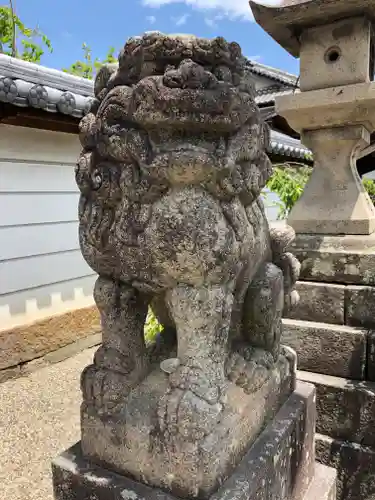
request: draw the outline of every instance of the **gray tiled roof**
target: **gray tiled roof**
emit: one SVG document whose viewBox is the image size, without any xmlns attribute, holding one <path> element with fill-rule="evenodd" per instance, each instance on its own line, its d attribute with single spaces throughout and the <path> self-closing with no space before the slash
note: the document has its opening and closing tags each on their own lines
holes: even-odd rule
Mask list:
<svg viewBox="0 0 375 500">
<path fill-rule="evenodd" d="M 57 70 L 20 60 L 0 54 L 0 102 L 6 102 L 21 107 L 29 107 L 46 110 L 54 113 L 58 112 L 80 118 L 87 112 L 93 99 L 93 81 L 71 75 Z"/>
<path fill-rule="evenodd" d="M 248 60 L 247 69 L 250 73 L 263 76 L 276 83 L 274 83 L 262 88 L 258 89 L 256 93 L 256 103 L 260 106 L 269 105 L 274 103 L 277 96 L 283 95 L 299 91 L 298 86 L 298 77 L 284 71 L 261 64 L 251 60 Z"/>
<path fill-rule="evenodd" d="M 267 121 L 277 116 L 279 116 L 278 115 L 273 104 L 269 105 L 271 106 L 267 106 L 259 108 L 260 112 L 260 114 L 263 120 Z"/>
<path fill-rule="evenodd" d="M 77 117 L 82 117 L 90 106 L 93 96 L 93 81 L 71 75 L 61 71 L 16 59 L 0 53 L 0 101 L 9 103 L 22 107 L 30 107 L 42 109 L 51 112 L 58 112 Z M 249 71 L 269 78 L 279 83 L 259 90 L 256 97 L 257 104 L 262 106 L 274 102 L 276 96 L 292 92 L 297 83 L 297 77 L 288 73 L 250 60 L 248 66 Z"/>
<path fill-rule="evenodd" d="M 249 60 L 248 68 L 250 72 L 263 76 L 267 77 L 277 82 L 285 84 L 289 86 L 294 86 L 292 87 L 298 86 L 298 77 L 295 75 L 289 73 L 257 62 L 252 60 Z"/>
<path fill-rule="evenodd" d="M 273 87 L 268 87 L 260 89 L 256 94 L 255 100 L 258 106 L 262 105 L 269 105 L 275 103 L 275 98 L 279 96 L 290 94 L 297 92 L 299 92 L 299 88 L 283 87 L 277 89 Z"/>
<path fill-rule="evenodd" d="M 311 155 L 311 151 L 307 148 L 297 139 L 291 137 L 275 130 L 271 130 L 271 138 L 268 152 L 282 156 L 286 156 L 295 159 L 305 159 L 307 155 Z"/>
</svg>

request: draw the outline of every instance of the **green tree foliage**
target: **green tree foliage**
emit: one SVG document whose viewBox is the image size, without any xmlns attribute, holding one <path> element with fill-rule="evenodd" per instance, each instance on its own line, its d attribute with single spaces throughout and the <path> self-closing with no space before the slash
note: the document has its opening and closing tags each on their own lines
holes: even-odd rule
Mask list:
<svg viewBox="0 0 375 500">
<path fill-rule="evenodd" d="M 268 189 L 273 192 L 276 193 L 280 201 L 277 205 L 279 209 L 278 216 L 279 219 L 285 219 L 294 205 L 301 195 L 306 184 L 311 174 L 312 169 L 304 164 L 292 163 L 294 164 L 278 164 L 274 165 L 274 172 L 267 184 Z"/>
<path fill-rule="evenodd" d="M 117 61 L 115 54 L 115 47 L 110 47 L 104 60 L 101 60 L 97 58 L 93 59 L 92 55 L 92 51 L 90 47 L 85 43 L 82 45 L 83 55 L 83 60 L 78 60 L 74 63 L 68 68 L 64 68 L 63 71 L 70 74 L 89 79 L 93 79 L 100 68 L 103 64 L 112 63 Z"/>
<path fill-rule="evenodd" d="M 4 5 L 0 5 L 0 53 L 12 56 L 29 62 L 40 63 L 41 58 L 47 48 L 49 52 L 53 51 L 50 39 L 42 32 L 37 28 L 27 28 L 24 24 L 14 12 L 12 8 Z"/>
<path fill-rule="evenodd" d="M 369 195 L 371 199 L 375 206 L 375 181 L 370 179 L 364 179 L 363 182 L 365 188 Z"/>
<path fill-rule="evenodd" d="M 155 340 L 158 335 L 163 332 L 163 327 L 158 321 L 153 312 L 151 308 L 149 308 L 147 317 L 144 330 L 146 344 L 151 343 Z"/>
</svg>

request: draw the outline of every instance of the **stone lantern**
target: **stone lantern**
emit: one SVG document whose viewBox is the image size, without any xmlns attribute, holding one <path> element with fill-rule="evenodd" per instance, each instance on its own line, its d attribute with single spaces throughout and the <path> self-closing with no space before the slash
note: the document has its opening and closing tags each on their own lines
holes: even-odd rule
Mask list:
<svg viewBox="0 0 375 500">
<path fill-rule="evenodd" d="M 265 6 L 249 1 L 256 20 L 274 39 L 292 55 L 300 58 L 300 92 L 278 98 L 276 104 L 278 113 L 286 118 L 292 127 L 300 133 L 303 141 L 314 153 L 315 168 L 303 194 L 290 213 L 289 222 L 298 233 L 342 235 L 370 235 L 375 229 L 375 210 L 363 186 L 356 169 L 356 160 L 370 150 L 370 134 L 375 130 L 374 46 L 373 21 L 375 17 L 375 0 L 285 0 L 281 6 L 273 7 Z"/>
<path fill-rule="evenodd" d="M 293 251 L 302 264 L 297 289 L 301 298 L 298 311 L 283 318 L 283 341 L 297 351 L 301 380 L 319 383 L 320 397 L 317 421 L 320 434 L 316 438 L 317 459 L 321 462 L 338 468 L 338 490 L 347 498 L 368 499 L 375 490 L 375 478 L 374 443 L 369 438 L 373 433 L 373 425 L 361 424 L 361 438 L 356 435 L 358 428 L 354 414 L 359 414 L 358 401 L 362 398 L 361 387 L 375 379 L 375 211 L 357 172 L 356 161 L 372 153 L 375 148 L 371 141 L 375 126 L 374 38 L 375 0 L 288 0 L 278 7 L 268 7 L 249 1 L 254 17 L 261 27 L 293 56 L 300 58 L 300 85 L 296 92 L 276 100 L 277 112 L 285 118 L 293 128 L 301 133 L 302 141 L 313 151 L 314 169 L 303 194 L 290 213 L 288 222 L 297 232 Z M 342 414 L 350 424 L 348 433 L 342 430 Z M 360 385 L 348 384 L 348 379 L 361 381 Z M 356 401 L 351 412 L 349 401 L 352 397 Z M 352 388 L 347 390 L 340 392 L 343 386 Z"/>
</svg>

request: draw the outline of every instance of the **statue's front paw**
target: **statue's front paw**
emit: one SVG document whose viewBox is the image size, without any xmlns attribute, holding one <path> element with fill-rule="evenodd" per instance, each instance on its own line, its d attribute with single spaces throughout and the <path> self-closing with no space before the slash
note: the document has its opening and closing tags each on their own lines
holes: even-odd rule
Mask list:
<svg viewBox="0 0 375 500">
<path fill-rule="evenodd" d="M 109 414 L 114 413 L 123 399 L 124 395 L 124 376 L 118 373 L 110 371 L 106 369 L 101 369 L 94 365 L 86 367 L 81 376 L 81 387 L 83 395 L 84 404 L 94 407 L 98 414 Z"/>
<path fill-rule="evenodd" d="M 97 412 L 101 415 L 114 413 L 119 410 L 132 388 L 139 384 L 146 376 L 148 368 L 148 358 L 140 356 L 137 360 L 137 364 L 131 359 L 120 355 L 117 351 L 100 347 L 95 355 L 93 364 L 86 367 L 81 376 L 81 387 L 84 403 L 95 408 Z"/>
<path fill-rule="evenodd" d="M 159 421 L 160 427 L 166 438 L 171 438 L 179 436 L 185 440 L 192 441 L 201 440 L 211 432 L 220 420 L 223 409 L 223 401 L 222 388 L 212 383 L 203 371 L 198 368 L 184 366 L 179 366 L 175 371 L 169 374 L 170 389 L 164 396 L 159 405 Z"/>
</svg>

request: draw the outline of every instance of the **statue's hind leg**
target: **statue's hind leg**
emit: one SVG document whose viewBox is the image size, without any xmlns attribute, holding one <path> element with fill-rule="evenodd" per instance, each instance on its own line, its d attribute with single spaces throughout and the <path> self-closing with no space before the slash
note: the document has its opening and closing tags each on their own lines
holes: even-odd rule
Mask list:
<svg viewBox="0 0 375 500">
<path fill-rule="evenodd" d="M 280 339 L 282 328 L 282 315 L 284 300 L 283 272 L 272 263 L 265 263 L 260 269 L 248 288 L 243 306 L 242 331 L 241 337 L 234 340 L 231 353 L 227 363 L 227 372 L 229 379 L 243 388 L 246 393 L 256 392 L 268 379 L 272 369 L 279 356 L 280 348 Z"/>
<path fill-rule="evenodd" d="M 275 265 L 271 263 L 266 263 L 260 270 L 250 285 L 245 298 L 243 321 L 243 335 L 249 342 L 251 346 L 262 349 L 270 353 L 275 360 L 278 358 L 280 347 L 280 340 L 282 328 L 282 316 L 284 305 L 284 279 L 282 271 Z"/>
<path fill-rule="evenodd" d="M 94 297 L 101 316 L 102 333 L 103 337 L 102 344 L 97 351 L 94 358 L 94 363 L 84 370 L 81 381 L 84 403 L 88 405 L 94 405 L 99 412 L 112 412 L 134 385 L 144 378 L 147 372 L 147 359 L 144 338 L 144 327 L 148 304 L 144 296 L 127 284 L 119 283 L 100 276 L 95 284 Z"/>
</svg>

